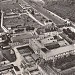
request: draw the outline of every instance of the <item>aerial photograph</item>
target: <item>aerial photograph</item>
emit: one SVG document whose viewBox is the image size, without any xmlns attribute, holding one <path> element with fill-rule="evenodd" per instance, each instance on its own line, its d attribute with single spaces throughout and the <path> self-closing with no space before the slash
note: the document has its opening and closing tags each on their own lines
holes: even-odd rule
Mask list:
<svg viewBox="0 0 75 75">
<path fill-rule="evenodd" d="M 75 0 L 0 0 L 0 75 L 75 75 Z"/>
</svg>

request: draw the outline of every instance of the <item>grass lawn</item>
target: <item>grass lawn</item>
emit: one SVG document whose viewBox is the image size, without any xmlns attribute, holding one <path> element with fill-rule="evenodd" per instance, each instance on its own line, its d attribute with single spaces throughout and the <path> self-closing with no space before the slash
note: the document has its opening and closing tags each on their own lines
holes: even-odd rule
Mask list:
<svg viewBox="0 0 75 75">
<path fill-rule="evenodd" d="M 45 4 L 44 8 L 45 8 L 55 13 L 65 19 L 65 18 L 69 18 L 71 21 L 75 22 L 75 1 L 73 2 L 69 2 L 73 0 L 60 0 L 54 1 L 46 0 L 48 1 L 45 0 Z"/>
</svg>

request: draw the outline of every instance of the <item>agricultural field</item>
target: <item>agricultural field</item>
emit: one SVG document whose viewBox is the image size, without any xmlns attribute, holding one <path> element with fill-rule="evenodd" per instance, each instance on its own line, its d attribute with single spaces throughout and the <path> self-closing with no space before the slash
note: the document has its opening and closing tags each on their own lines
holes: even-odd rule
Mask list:
<svg viewBox="0 0 75 75">
<path fill-rule="evenodd" d="M 45 2 L 44 8 L 46 8 L 46 9 L 51 11 L 65 19 L 66 18 L 70 19 L 71 21 L 75 22 L 75 0 L 44 0 Z"/>
</svg>

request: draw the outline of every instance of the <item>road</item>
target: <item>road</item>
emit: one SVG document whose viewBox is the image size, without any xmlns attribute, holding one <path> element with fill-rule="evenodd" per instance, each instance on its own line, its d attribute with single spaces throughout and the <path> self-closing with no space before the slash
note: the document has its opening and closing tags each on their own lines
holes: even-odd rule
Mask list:
<svg viewBox="0 0 75 75">
<path fill-rule="evenodd" d="M 33 16 L 28 12 L 28 15 L 39 24 L 43 26 L 46 26 L 43 24 L 39 21 Z"/>
<path fill-rule="evenodd" d="M 3 11 L 1 10 L 2 15 L 1 16 L 1 28 L 5 31 L 3 32 L 8 32 L 8 31 L 3 25 Z"/>
<path fill-rule="evenodd" d="M 47 11 L 45 11 L 47 10 L 42 7 L 40 7 L 36 4 L 35 4 L 29 0 L 21 0 L 26 2 L 33 7 L 35 9 L 39 11 L 37 12 L 39 12 L 43 15 L 49 19 L 51 19 L 56 25 L 60 25 L 64 24 L 64 20 L 59 18 L 60 17 L 53 15 L 55 14 L 50 13 Z"/>
<path fill-rule="evenodd" d="M 32 15 L 27 11 L 26 11 L 28 16 L 30 17 L 39 24 L 43 26 L 45 25 L 43 24 L 39 21 Z M 23 9 L 22 5 L 18 4 L 22 7 Z M 23 13 L 19 14 L 22 15 L 22 14 Z"/>
</svg>

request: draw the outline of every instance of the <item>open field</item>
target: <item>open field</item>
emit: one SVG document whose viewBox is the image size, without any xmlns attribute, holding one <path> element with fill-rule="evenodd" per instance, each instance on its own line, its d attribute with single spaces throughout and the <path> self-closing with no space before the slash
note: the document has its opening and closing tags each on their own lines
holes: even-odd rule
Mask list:
<svg viewBox="0 0 75 75">
<path fill-rule="evenodd" d="M 43 7 L 51 11 L 65 19 L 65 18 L 69 18 L 71 21 L 75 22 L 75 0 L 61 0 L 53 1 L 49 0 L 51 1 L 47 0 L 43 0 L 45 1 L 45 6 Z"/>
<path fill-rule="evenodd" d="M 31 26 L 35 28 L 38 28 L 40 25 L 27 15 L 24 14 L 18 17 L 15 17 L 11 18 L 13 17 L 9 18 L 4 18 L 4 24 L 3 25 L 7 28 L 11 28 L 9 27 L 13 28 L 11 29 L 16 28 L 16 26 L 20 26 L 19 25 L 23 27 L 24 29 L 26 26 L 30 26 L 31 28 Z"/>
</svg>

